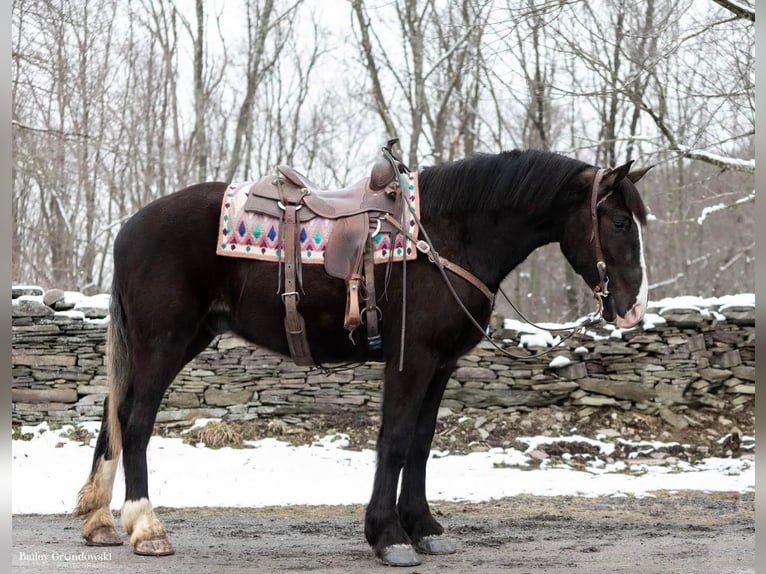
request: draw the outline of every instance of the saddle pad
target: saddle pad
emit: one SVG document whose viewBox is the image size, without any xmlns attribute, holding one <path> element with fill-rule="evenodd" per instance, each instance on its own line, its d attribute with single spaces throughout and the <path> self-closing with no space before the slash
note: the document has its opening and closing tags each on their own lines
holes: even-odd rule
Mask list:
<svg viewBox="0 0 766 574">
<path fill-rule="evenodd" d="M 222 204 L 216 253 L 223 256 L 246 258 L 269 261 L 281 261 L 283 240 L 280 228 L 280 219 L 266 214 L 243 211 L 252 182 L 231 184 L 225 191 Z M 301 223 L 299 232 L 301 259 L 303 263 L 324 263 L 324 254 L 336 220 L 316 217 Z M 374 259 L 375 264 L 402 260 L 405 248 L 403 235 L 397 231 L 392 240 L 388 233 L 379 233 L 373 237 L 375 246 Z M 419 196 L 417 186 L 417 174 L 408 174 L 408 189 L 404 190 L 417 213 L 419 212 Z M 418 228 L 414 218 L 410 217 L 408 221 L 408 231 L 411 237 L 418 238 Z M 412 240 L 407 242 L 406 255 L 408 260 L 415 259 L 418 255 Z"/>
</svg>

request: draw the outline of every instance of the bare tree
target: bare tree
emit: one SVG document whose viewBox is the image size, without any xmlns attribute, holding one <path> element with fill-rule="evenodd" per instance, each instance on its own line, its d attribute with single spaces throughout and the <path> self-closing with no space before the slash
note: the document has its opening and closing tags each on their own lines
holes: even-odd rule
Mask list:
<svg viewBox="0 0 766 574">
<path fill-rule="evenodd" d="M 754 201 L 754 3 L 746 0 L 698 2 L 687 0 L 597 3 L 590 0 L 552 2 L 469 0 L 454 2 L 415 0 L 378 4 L 353 0 L 346 4 L 351 31 L 330 27 L 315 4 L 292 0 L 266 0 L 229 4 L 218 14 L 210 3 L 144 0 L 128 3 L 92 0 L 77 3 L 13 0 L 12 27 L 14 279 L 66 287 L 109 284 L 111 243 L 123 220 L 151 200 L 193 182 L 208 179 L 256 178 L 282 161 L 304 169 L 317 181 L 340 184 L 363 174 L 386 136 L 400 136 L 410 166 L 440 163 L 478 152 L 527 147 L 557 150 L 595 164 L 607 165 L 633 159 L 658 166 L 641 182 L 652 220 L 645 236 L 653 298 L 706 287 L 716 292 L 753 289 L 753 217 L 748 205 Z M 509 281 L 517 303 L 538 319 L 562 319 L 591 309 L 588 292 L 554 253 L 555 246 L 531 257 Z M 232 10 L 241 12 L 240 25 L 223 24 Z M 45 242 L 35 234 L 44 228 Z"/>
<path fill-rule="evenodd" d="M 299 3 L 291 4 L 282 12 L 275 12 L 274 0 L 264 0 L 263 4 L 249 5 L 247 11 L 247 37 L 246 90 L 240 105 L 229 162 L 225 174 L 226 180 L 232 180 L 243 159 L 243 149 L 247 136 L 252 131 L 253 107 L 258 87 L 277 62 L 281 54 L 290 24 L 290 14 L 294 12 Z M 270 50 L 267 41 L 270 37 L 274 42 Z"/>
<path fill-rule="evenodd" d="M 736 2 L 729 0 L 712 0 L 717 4 L 735 15 L 735 17 L 745 19 L 755 23 L 755 11 L 753 7 L 744 4 L 740 2 Z"/>
<path fill-rule="evenodd" d="M 400 137 L 389 107 L 389 99 L 384 92 L 382 83 L 380 66 L 374 55 L 374 49 L 371 33 L 371 23 L 362 0 L 352 0 L 351 2 L 359 27 L 360 45 L 372 86 L 373 102 L 388 135 L 393 138 Z"/>
<path fill-rule="evenodd" d="M 102 153 L 109 116 L 107 89 L 114 52 L 111 40 L 115 18 L 115 9 L 112 3 L 95 1 L 81 5 L 49 5 L 33 2 L 15 4 L 18 37 L 14 93 L 16 176 L 25 183 L 16 190 L 28 196 L 15 199 L 17 225 L 46 231 L 46 241 L 27 241 L 20 245 L 17 269 L 24 269 L 23 261 L 29 262 L 35 273 L 50 282 L 70 287 L 93 283 L 96 252 L 94 241 L 99 210 L 96 185 L 101 169 Z M 23 33 L 27 27 L 38 32 L 32 41 Z"/>
<path fill-rule="evenodd" d="M 754 11 L 740 3 L 715 1 L 737 15 L 732 19 L 719 11 L 703 12 L 693 20 L 692 29 L 679 34 L 674 43 L 665 49 L 679 57 L 657 61 L 657 70 L 649 70 L 654 93 L 639 99 L 642 110 L 653 120 L 668 145 L 668 150 L 683 157 L 712 164 L 720 169 L 754 173 L 755 163 L 752 159 L 734 157 L 725 151 L 725 146 L 751 138 L 754 134 L 754 26 Z M 683 82 L 687 95 L 672 91 L 672 86 L 662 83 L 672 71 L 667 66 L 674 66 L 678 71 L 672 79 Z M 679 117 L 672 118 L 674 100 L 680 113 Z M 715 57 L 710 57 L 711 50 L 715 52 Z"/>
<path fill-rule="evenodd" d="M 195 0 L 195 6 L 196 28 L 183 17 L 182 21 L 193 43 L 194 106 L 194 128 L 191 136 L 195 159 L 197 181 L 203 181 L 207 180 L 207 169 L 208 155 L 205 120 L 206 102 L 204 76 L 205 32 L 206 34 L 204 4 L 202 0 Z"/>
<path fill-rule="evenodd" d="M 394 4 L 393 24 L 398 28 L 398 41 L 403 42 L 403 53 L 396 59 L 388 48 L 390 44 L 379 36 L 362 0 L 351 0 L 359 35 L 359 47 L 370 78 L 374 106 L 389 135 L 401 137 L 409 165 L 415 166 L 424 159 L 438 163 L 446 160 L 460 138 L 470 135 L 469 148 L 475 147 L 475 130 L 467 128 L 467 121 L 474 123 L 476 119 L 470 105 L 478 100 L 476 79 L 468 81 L 471 70 L 476 74 L 481 35 L 488 13 L 485 3 L 466 0 L 457 5 L 452 3 L 442 6 L 430 0 L 409 0 Z M 382 14 L 378 27 L 382 30 L 389 30 Z M 427 152 L 423 153 L 421 146 L 423 139 L 428 142 Z M 402 125 L 407 127 L 406 138 L 403 130 Z"/>
</svg>

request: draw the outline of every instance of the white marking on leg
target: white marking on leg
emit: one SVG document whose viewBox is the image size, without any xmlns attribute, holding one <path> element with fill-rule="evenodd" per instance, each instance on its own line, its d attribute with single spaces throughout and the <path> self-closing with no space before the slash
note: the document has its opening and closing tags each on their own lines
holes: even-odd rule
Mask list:
<svg viewBox="0 0 766 574">
<path fill-rule="evenodd" d="M 98 479 L 107 505 L 108 506 L 111 501 L 114 482 L 118 466 L 118 458 L 114 458 L 110 460 L 102 460 L 102 463 L 99 467 L 99 475 Z"/>
<path fill-rule="evenodd" d="M 84 518 L 84 523 L 82 529 L 82 534 L 87 540 L 96 529 L 104 526 L 114 528 L 116 524 L 110 508 L 113 487 L 119 459 L 106 460 L 101 456 L 96 465 L 96 469 L 91 474 L 79 493 L 76 513 Z"/>
<path fill-rule="evenodd" d="M 133 547 L 141 541 L 166 537 L 166 532 L 162 524 L 154 512 L 153 508 L 148 498 L 144 498 L 126 501 L 122 507 L 121 516 L 122 523 L 125 530 L 130 536 L 130 542 Z"/>
</svg>

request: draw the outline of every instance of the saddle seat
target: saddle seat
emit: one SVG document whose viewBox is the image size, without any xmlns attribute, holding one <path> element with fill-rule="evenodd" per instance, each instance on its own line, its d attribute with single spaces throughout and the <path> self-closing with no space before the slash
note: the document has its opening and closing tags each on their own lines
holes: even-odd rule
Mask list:
<svg viewBox="0 0 766 574">
<path fill-rule="evenodd" d="M 279 173 L 291 184 L 297 187 L 303 195 L 301 201 L 308 209 L 321 217 L 332 219 L 337 219 L 365 212 L 374 212 L 393 213 L 395 200 L 393 193 L 388 193 L 385 189 L 375 190 L 370 186 L 371 177 L 365 177 L 352 184 L 340 189 L 328 189 L 319 187 L 298 171 L 291 167 L 285 166 L 278 166 Z"/>
</svg>

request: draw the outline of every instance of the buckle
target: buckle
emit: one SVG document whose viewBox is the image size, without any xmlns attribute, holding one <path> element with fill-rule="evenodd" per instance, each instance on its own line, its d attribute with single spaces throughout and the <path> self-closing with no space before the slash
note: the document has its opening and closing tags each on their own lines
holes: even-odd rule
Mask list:
<svg viewBox="0 0 766 574">
<path fill-rule="evenodd" d="M 295 291 L 290 291 L 292 292 L 285 292 L 281 294 L 281 297 L 284 303 L 285 298 L 289 296 L 295 296 L 297 302 L 301 301 L 300 300 L 300 296 L 299 292 Z"/>
<path fill-rule="evenodd" d="M 416 244 L 417 250 L 427 255 L 429 262 L 436 263 L 436 258 L 440 255 L 434 250 L 433 250 L 429 244 L 423 240 L 418 240 Z"/>
<path fill-rule="evenodd" d="M 285 205 L 280 201 L 282 200 L 278 200 L 277 203 L 278 207 L 283 211 L 287 210 L 286 209 Z M 303 206 L 303 204 L 292 205 L 291 203 L 291 207 L 295 207 L 296 212 L 300 210 Z"/>
<path fill-rule="evenodd" d="M 583 329 L 583 328 L 599 324 L 603 322 L 602 310 L 598 309 L 597 311 L 592 312 L 582 319 L 580 323 L 576 327 L 576 329 Z"/>
</svg>

